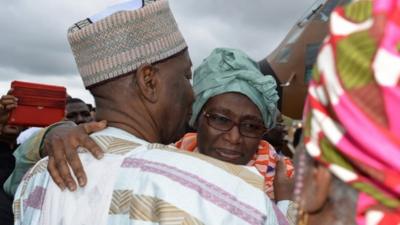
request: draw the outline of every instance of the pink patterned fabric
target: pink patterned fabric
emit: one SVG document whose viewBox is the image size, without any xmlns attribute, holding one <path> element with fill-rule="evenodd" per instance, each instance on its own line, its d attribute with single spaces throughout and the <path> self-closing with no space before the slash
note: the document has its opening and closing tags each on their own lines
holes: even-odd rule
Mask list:
<svg viewBox="0 0 400 225">
<path fill-rule="evenodd" d="M 310 84 L 307 105 L 305 109 L 305 141 L 307 152 L 313 157 L 331 170 L 333 174 L 360 192 L 356 219 L 358 224 L 379 225 L 400 224 L 400 90 L 400 0 L 378 0 L 374 1 L 360 0 L 335 10 L 331 18 L 330 33 L 323 46 L 319 55 L 313 79 Z"/>
</svg>

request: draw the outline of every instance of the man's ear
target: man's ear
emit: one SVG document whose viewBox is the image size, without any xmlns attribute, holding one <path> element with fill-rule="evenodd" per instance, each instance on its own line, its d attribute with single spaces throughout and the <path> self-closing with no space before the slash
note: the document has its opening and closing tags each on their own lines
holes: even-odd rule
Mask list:
<svg viewBox="0 0 400 225">
<path fill-rule="evenodd" d="M 325 167 L 318 163 L 315 163 L 309 175 L 309 182 L 305 185 L 304 190 L 307 194 L 306 198 L 307 198 L 304 210 L 309 213 L 313 213 L 317 212 L 322 209 L 327 202 L 329 197 L 330 187 L 331 185 L 332 175 L 329 170 Z"/>
<path fill-rule="evenodd" d="M 159 87 L 160 79 L 159 81 L 159 76 L 156 75 L 157 71 L 157 70 L 154 66 L 147 64 L 146 64 L 139 67 L 136 72 L 136 82 L 138 86 L 140 92 L 143 97 L 148 101 L 152 103 L 156 102 L 158 99 Z"/>
</svg>

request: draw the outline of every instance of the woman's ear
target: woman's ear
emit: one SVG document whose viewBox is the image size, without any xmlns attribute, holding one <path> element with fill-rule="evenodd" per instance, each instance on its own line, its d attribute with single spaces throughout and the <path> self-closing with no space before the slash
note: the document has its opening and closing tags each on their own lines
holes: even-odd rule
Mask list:
<svg viewBox="0 0 400 225">
<path fill-rule="evenodd" d="M 306 180 L 304 188 L 306 201 L 305 200 L 304 209 L 309 214 L 320 211 L 328 201 L 330 188 L 331 185 L 332 175 L 329 170 L 325 167 L 318 163 L 315 163 L 312 167 L 310 171 Z"/>
<path fill-rule="evenodd" d="M 160 83 L 159 76 L 157 76 L 157 70 L 154 66 L 147 64 L 140 66 L 137 70 L 135 75 L 136 77 L 136 81 L 139 91 L 144 98 L 145 99 L 150 102 L 153 103 L 157 102 L 159 98 L 158 94 L 160 93 L 159 89 L 160 87 Z"/>
</svg>

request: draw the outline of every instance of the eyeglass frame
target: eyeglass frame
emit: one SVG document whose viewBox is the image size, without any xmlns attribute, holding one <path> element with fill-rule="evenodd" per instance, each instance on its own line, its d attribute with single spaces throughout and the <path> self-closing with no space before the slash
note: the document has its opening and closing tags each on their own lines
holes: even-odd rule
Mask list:
<svg viewBox="0 0 400 225">
<path fill-rule="evenodd" d="M 219 131 L 227 132 L 231 130 L 236 126 L 238 128 L 240 135 L 241 135 L 248 138 L 262 138 L 268 131 L 268 130 L 264 125 L 262 126 L 263 130 L 263 132 L 259 135 L 255 136 L 251 136 L 245 135 L 242 133 L 240 128 L 241 122 L 238 123 L 233 120 L 230 118 L 224 115 L 221 115 L 217 113 L 212 113 L 204 111 L 203 110 L 202 115 L 205 117 L 207 125 Z M 225 130 L 218 128 L 210 124 L 210 118 L 211 114 L 217 114 L 217 115 L 229 120 L 232 124 L 232 125 L 229 129 Z"/>
</svg>

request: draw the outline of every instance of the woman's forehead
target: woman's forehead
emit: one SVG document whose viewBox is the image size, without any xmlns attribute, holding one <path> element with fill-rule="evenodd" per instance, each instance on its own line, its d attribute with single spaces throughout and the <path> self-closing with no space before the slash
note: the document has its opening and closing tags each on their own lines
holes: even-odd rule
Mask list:
<svg viewBox="0 0 400 225">
<path fill-rule="evenodd" d="M 208 100 L 204 108 L 206 110 L 215 110 L 222 113 L 225 113 L 237 116 L 255 117 L 257 119 L 261 119 L 262 117 L 261 113 L 256 104 L 251 101 L 248 97 L 240 93 L 234 92 L 227 92 L 229 93 L 224 93 L 213 97 Z"/>
</svg>

